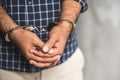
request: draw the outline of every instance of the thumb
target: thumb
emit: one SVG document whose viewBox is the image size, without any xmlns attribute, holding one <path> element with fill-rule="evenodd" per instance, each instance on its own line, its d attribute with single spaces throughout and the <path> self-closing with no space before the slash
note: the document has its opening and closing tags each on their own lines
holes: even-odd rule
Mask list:
<svg viewBox="0 0 120 80">
<path fill-rule="evenodd" d="M 43 52 L 48 52 L 53 48 L 55 43 L 57 42 L 57 38 L 56 37 L 53 37 L 49 38 L 49 39 L 44 45 L 42 49 L 43 49 Z"/>
<path fill-rule="evenodd" d="M 37 50 L 41 50 L 45 43 L 41 40 L 40 39 L 35 42 L 35 46 Z"/>
</svg>

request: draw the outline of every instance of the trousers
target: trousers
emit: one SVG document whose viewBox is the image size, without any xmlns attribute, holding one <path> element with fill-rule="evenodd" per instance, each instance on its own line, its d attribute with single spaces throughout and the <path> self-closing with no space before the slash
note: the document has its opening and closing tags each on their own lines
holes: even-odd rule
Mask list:
<svg viewBox="0 0 120 80">
<path fill-rule="evenodd" d="M 54 67 L 43 70 L 39 72 L 34 73 L 18 72 L 6 70 L 0 69 L 0 80 L 83 80 L 83 74 L 84 62 L 84 58 L 83 54 L 79 48 L 77 48 L 73 55 L 67 60 L 63 63 Z"/>
</svg>

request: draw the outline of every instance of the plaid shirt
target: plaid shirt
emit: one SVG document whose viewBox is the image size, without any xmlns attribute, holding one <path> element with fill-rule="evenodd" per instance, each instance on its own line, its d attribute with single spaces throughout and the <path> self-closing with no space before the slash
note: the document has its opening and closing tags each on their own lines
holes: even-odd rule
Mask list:
<svg viewBox="0 0 120 80">
<path fill-rule="evenodd" d="M 59 19 L 61 8 L 61 1 L 63 0 L 0 0 L 0 3 L 11 17 L 16 23 L 22 26 L 29 24 L 35 26 L 40 30 L 42 29 L 40 28 L 46 27 L 49 23 L 57 21 Z M 0 68 L 3 69 L 17 71 L 28 72 L 32 72 L 33 68 L 34 67 L 30 64 L 29 64 L 28 60 L 24 58 L 24 57 L 17 47 L 13 44 L 15 43 L 7 42 L 3 39 L 3 35 L 0 34 Z M 61 57 L 60 61 L 57 63 L 59 64 L 63 63 L 65 61 L 73 54 L 77 47 L 78 47 L 75 33 L 73 32 L 68 39 L 63 55 Z M 46 41 L 48 38 L 48 34 L 46 33 L 39 34 L 35 31 L 34 31 L 38 36 L 39 37 L 44 41 Z M 82 11 L 80 12 L 84 12 L 87 8 L 86 0 L 76 0 L 82 4 Z M 35 66 L 34 71 L 34 72 L 42 70 L 41 68 L 36 68 Z"/>
</svg>

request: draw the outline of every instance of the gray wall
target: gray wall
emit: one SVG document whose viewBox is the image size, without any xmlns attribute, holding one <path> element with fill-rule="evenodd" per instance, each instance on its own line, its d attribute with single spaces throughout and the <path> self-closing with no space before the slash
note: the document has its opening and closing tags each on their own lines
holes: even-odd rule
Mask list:
<svg viewBox="0 0 120 80">
<path fill-rule="evenodd" d="M 89 9 L 85 13 L 81 14 L 78 20 L 77 25 L 77 29 L 76 29 L 79 45 L 84 54 L 85 58 L 85 62 L 86 62 L 84 70 L 84 79 L 87 80 L 120 80 L 120 42 L 120 0 L 88 0 Z"/>
</svg>

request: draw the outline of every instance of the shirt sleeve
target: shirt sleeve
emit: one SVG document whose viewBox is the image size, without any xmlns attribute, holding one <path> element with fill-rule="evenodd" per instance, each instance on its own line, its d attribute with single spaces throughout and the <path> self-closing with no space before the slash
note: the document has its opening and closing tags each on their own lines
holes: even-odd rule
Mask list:
<svg viewBox="0 0 120 80">
<path fill-rule="evenodd" d="M 86 0 L 75 0 L 78 2 L 82 5 L 82 8 L 81 13 L 86 11 L 88 9 L 88 5 Z"/>
<path fill-rule="evenodd" d="M 2 5 L 2 0 L 0 0 L 0 5 Z"/>
</svg>

